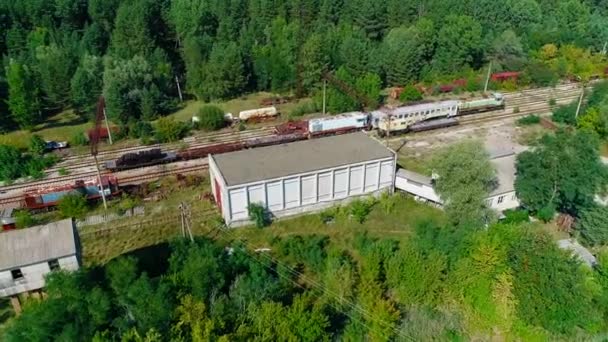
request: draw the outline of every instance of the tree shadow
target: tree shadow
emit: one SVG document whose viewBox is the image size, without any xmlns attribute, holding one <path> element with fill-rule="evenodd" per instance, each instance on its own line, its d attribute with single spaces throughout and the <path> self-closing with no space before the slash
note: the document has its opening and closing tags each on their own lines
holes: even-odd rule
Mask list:
<svg viewBox="0 0 608 342">
<path fill-rule="evenodd" d="M 68 114 L 64 115 L 57 114 L 53 116 L 48 117 L 44 122 L 36 126 L 32 132 L 38 132 L 45 129 L 56 128 L 70 126 L 80 125 L 89 122 L 88 118 L 72 113 Z"/>
</svg>

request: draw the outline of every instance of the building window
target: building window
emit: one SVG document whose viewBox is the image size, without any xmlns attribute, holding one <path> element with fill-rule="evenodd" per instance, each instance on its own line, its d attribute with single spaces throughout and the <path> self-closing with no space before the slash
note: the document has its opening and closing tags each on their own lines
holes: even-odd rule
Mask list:
<svg viewBox="0 0 608 342">
<path fill-rule="evenodd" d="M 57 259 L 53 259 L 49 261 L 48 264 L 51 271 L 55 271 L 60 269 L 60 267 L 59 263 Z"/>
<path fill-rule="evenodd" d="M 24 278 L 24 277 L 20 269 L 14 269 L 16 270 L 11 270 L 11 275 L 14 281 L 15 280 L 19 280 Z"/>
<path fill-rule="evenodd" d="M 499 198 L 498 196 L 498 202 L 496 203 L 500 204 L 503 203 L 505 196 L 500 196 Z"/>
</svg>

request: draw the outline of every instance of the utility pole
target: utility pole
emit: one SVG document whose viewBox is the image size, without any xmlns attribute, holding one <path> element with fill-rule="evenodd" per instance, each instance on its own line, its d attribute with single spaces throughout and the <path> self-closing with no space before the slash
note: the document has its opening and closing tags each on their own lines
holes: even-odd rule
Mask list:
<svg viewBox="0 0 608 342">
<path fill-rule="evenodd" d="M 575 118 L 578 118 L 584 96 L 585 90 L 585 85 L 583 82 L 583 85 L 581 93 L 578 104 L 575 116 Z"/>
<path fill-rule="evenodd" d="M 107 211 L 107 203 L 105 195 L 105 189 L 103 183 L 103 182 L 100 171 L 99 163 L 97 158 L 97 154 L 93 155 L 96 166 L 97 176 L 98 176 L 98 180 L 101 190 L 101 195 L 105 211 L 106 209 Z"/>
<path fill-rule="evenodd" d="M 107 203 L 105 195 L 105 191 L 101 174 L 99 164 L 97 157 L 98 151 L 98 145 L 100 137 L 99 130 L 101 123 L 102 117 L 105 117 L 105 102 L 103 96 L 100 96 L 98 101 L 95 122 L 94 130 L 91 139 L 90 143 L 91 149 L 91 154 L 94 158 L 97 174 L 99 184 L 101 191 L 101 195 L 103 202 L 105 211 L 107 209 Z M 107 124 L 107 117 L 106 120 L 106 127 L 108 127 Z M 107 133 L 110 133 L 109 128 Z"/>
<path fill-rule="evenodd" d="M 323 115 L 327 114 L 326 113 L 326 91 L 327 81 L 328 80 L 324 79 L 323 90 L 323 110 Z"/>
<path fill-rule="evenodd" d="M 491 60 L 489 64 L 487 76 L 484 88 L 484 93 L 488 92 L 487 91 L 490 79 L 492 66 L 492 62 Z"/>
<path fill-rule="evenodd" d="M 183 102 L 183 98 L 180 85 L 179 80 L 177 75 L 175 75 L 175 79 L 180 100 L 180 102 Z"/>
<path fill-rule="evenodd" d="M 111 132 L 108 121 L 105 107 L 104 105 L 103 114 L 104 114 L 104 118 L 106 129 L 108 133 L 108 137 L 110 145 L 114 144 L 113 143 Z"/>
<path fill-rule="evenodd" d="M 179 206 L 180 211 L 181 225 L 181 229 L 182 235 L 185 239 L 186 237 L 186 231 L 188 232 L 188 236 L 191 242 L 193 242 L 193 235 L 191 229 L 191 218 L 192 220 L 191 211 L 189 205 L 188 205 L 183 202 L 181 202 Z"/>
</svg>

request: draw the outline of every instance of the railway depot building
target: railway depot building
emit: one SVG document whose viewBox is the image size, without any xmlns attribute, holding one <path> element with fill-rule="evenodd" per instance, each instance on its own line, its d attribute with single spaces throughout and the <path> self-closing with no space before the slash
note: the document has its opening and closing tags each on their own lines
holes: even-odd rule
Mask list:
<svg viewBox="0 0 608 342">
<path fill-rule="evenodd" d="M 209 165 L 211 184 L 215 200 L 227 225 L 236 226 L 249 223 L 248 206 L 253 203 L 262 204 L 274 218 L 315 211 L 361 196 L 377 195 L 384 191 L 392 192 L 394 188 L 396 161 L 395 153 L 364 133 L 359 132 L 323 138 L 315 139 L 209 156 Z"/>
<path fill-rule="evenodd" d="M 511 209 L 515 209 L 519 207 L 520 203 L 517 197 L 514 185 L 516 174 L 516 153 L 512 151 L 497 151 L 489 150 L 490 161 L 496 172 L 496 186 L 489 194 L 485 201 L 487 207 L 500 212 Z M 414 196 L 416 199 L 442 205 L 443 202 L 435 190 L 432 178 L 409 170 L 401 169 L 397 172 L 396 179 L 396 188 Z"/>
<path fill-rule="evenodd" d="M 6 297 L 41 289 L 45 286 L 45 276 L 49 273 L 56 270 L 77 270 L 80 264 L 78 239 L 75 226 L 71 218 L 41 226 L 16 230 L 12 230 L 0 233 L 0 297 Z"/>
</svg>

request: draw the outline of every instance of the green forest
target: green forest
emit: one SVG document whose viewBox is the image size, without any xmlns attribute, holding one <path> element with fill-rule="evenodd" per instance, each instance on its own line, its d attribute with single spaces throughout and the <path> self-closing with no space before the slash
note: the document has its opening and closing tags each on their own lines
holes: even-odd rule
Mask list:
<svg viewBox="0 0 608 342">
<path fill-rule="evenodd" d="M 51 115 L 70 108 L 86 119 L 90 118 L 99 95 L 105 95 L 109 114 L 115 123 L 122 124 L 140 120 L 151 120 L 175 110 L 179 104 L 178 84 L 188 97 L 200 100 L 225 99 L 256 91 L 267 91 L 298 96 L 316 96 L 325 72 L 331 72 L 375 102 L 380 88 L 397 85 L 402 86 L 422 81 L 433 83 L 468 77 L 471 90 L 478 87 L 479 71 L 491 61 L 495 71 L 508 70 L 525 71 L 522 83 L 548 85 L 563 77 L 587 78 L 598 73 L 597 54 L 603 50 L 608 39 L 608 5 L 602 0 L 516 0 L 500 1 L 478 0 L 284 0 L 1 0 L 0 5 L 0 54 L 4 57 L 0 80 L 0 124 L 5 131 L 20 128 L 30 129 Z M 330 89 L 329 110 L 334 113 L 353 109 L 360 105 L 335 89 Z"/>
<path fill-rule="evenodd" d="M 488 230 L 458 229 L 432 220 L 419 222 L 411 238 L 406 242 L 357 234 L 343 246 L 325 236 L 315 235 L 276 238 L 269 246 L 271 251 L 256 251 L 246 242 L 225 231 L 218 241 L 204 239 L 175 241 L 169 245 L 119 258 L 102 267 L 83 269 L 75 273 L 55 272 L 49 277 L 46 301 L 29 301 L 22 315 L 5 327 L 2 341 L 233 341 L 410 341 L 487 339 L 491 336 L 508 340 L 545 340 L 589 338 L 605 330 L 608 311 L 608 272 L 605 254 L 594 271 L 558 248 L 550 236 L 527 223 L 494 225 Z"/>
</svg>

